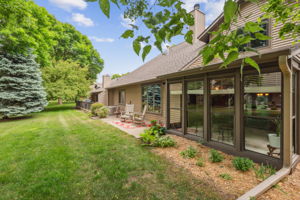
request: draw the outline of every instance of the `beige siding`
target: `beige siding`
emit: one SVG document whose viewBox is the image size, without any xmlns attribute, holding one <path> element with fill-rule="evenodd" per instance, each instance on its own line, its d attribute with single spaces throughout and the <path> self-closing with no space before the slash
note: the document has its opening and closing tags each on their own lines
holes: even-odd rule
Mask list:
<svg viewBox="0 0 300 200">
<path fill-rule="evenodd" d="M 118 88 L 110 89 L 109 90 L 109 94 L 111 94 L 109 97 L 109 105 L 118 105 L 119 93 L 120 90 L 125 90 L 125 98 L 126 104 L 134 104 L 134 108 L 135 112 L 142 112 L 142 107 L 141 88 L 142 86 L 139 84 L 136 85 L 128 86 Z M 161 91 L 162 97 L 161 95 L 162 103 L 162 113 L 160 114 L 155 114 L 147 113 L 146 116 L 146 120 L 157 120 L 163 123 L 165 123 L 165 113 L 166 109 L 165 108 L 166 104 L 165 91 L 165 85 L 162 85 Z"/>
<path fill-rule="evenodd" d="M 263 13 L 260 11 L 260 7 L 264 4 L 265 1 L 260 1 L 259 4 L 247 2 L 242 4 L 241 7 L 241 16 L 239 16 L 237 23 L 238 26 L 242 27 L 248 21 L 256 21 L 258 17 L 262 16 Z M 292 43 L 293 39 L 291 38 L 286 38 L 283 40 L 279 38 L 279 31 L 283 24 L 275 24 L 275 20 L 271 18 L 269 26 L 270 35 L 272 38 L 269 43 L 270 44 L 266 47 L 258 48 L 259 51 L 263 50 L 281 48 L 281 47 L 290 46 Z M 193 62 L 182 69 L 182 71 L 203 66 L 202 59 L 200 55 L 198 58 L 193 61 Z M 220 59 L 215 59 L 209 64 L 213 64 L 216 63 L 220 61 Z M 215 31 L 217 30 L 213 30 L 211 31 Z M 247 19 L 244 18 L 247 17 Z"/>
</svg>

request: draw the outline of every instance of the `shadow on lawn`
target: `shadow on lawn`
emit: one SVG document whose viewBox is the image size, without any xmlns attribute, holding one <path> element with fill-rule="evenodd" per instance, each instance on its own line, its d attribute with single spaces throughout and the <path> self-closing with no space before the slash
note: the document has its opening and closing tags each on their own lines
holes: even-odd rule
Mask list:
<svg viewBox="0 0 300 200">
<path fill-rule="evenodd" d="M 67 103 L 60 105 L 56 103 L 49 103 L 49 104 L 45 109 L 43 112 L 56 112 L 70 110 L 74 110 L 75 108 L 75 103 Z"/>
<path fill-rule="evenodd" d="M 28 116 L 14 117 L 12 118 L 0 119 L 0 122 L 9 122 L 13 121 L 24 120 L 29 119 L 33 117 L 32 115 L 28 115 Z"/>
</svg>

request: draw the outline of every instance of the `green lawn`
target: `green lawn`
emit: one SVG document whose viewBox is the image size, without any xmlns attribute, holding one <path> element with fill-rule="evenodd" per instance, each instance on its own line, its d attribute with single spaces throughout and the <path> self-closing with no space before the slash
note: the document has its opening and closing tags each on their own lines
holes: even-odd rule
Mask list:
<svg viewBox="0 0 300 200">
<path fill-rule="evenodd" d="M 49 106 L 46 111 L 35 115 L 31 118 L 5 122 L 0 122 L 0 200 L 25 199 L 49 199 L 54 200 L 65 199 L 69 200 L 78 199 L 118 199 L 122 200 L 145 199 L 218 199 L 218 195 L 206 183 L 194 179 L 188 172 L 175 166 L 150 152 L 148 148 L 142 147 L 136 139 L 109 125 L 89 119 L 85 113 L 74 110 L 72 104 L 60 106 Z"/>
</svg>

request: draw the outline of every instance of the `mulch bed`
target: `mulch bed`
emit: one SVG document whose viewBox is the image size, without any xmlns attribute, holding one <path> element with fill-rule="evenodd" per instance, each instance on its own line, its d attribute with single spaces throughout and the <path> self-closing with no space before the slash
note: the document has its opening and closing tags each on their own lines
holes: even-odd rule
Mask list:
<svg viewBox="0 0 300 200">
<path fill-rule="evenodd" d="M 269 190 L 264 194 L 260 197 L 259 196 L 258 200 L 299 200 L 300 198 L 300 164 L 298 164 L 293 174 L 287 177 L 277 184 L 276 186 Z"/>
<path fill-rule="evenodd" d="M 235 199 L 237 198 L 261 182 L 261 180 L 257 179 L 255 173 L 253 169 L 249 171 L 245 172 L 238 171 L 233 167 L 232 162 L 234 157 L 223 153 L 225 159 L 219 163 L 213 163 L 209 161 L 209 155 L 210 148 L 209 148 L 194 141 L 189 140 L 178 136 L 170 135 L 177 143 L 176 147 L 164 148 L 156 148 L 151 151 L 166 158 L 180 167 L 187 169 L 191 174 L 200 179 L 208 183 L 208 187 L 213 187 L 218 189 L 223 199 Z M 188 159 L 190 158 L 183 158 L 180 154 L 181 151 L 186 150 L 190 145 L 197 149 L 198 152 L 196 158 Z M 200 157 L 204 159 L 205 163 L 205 167 L 200 167 L 195 164 Z M 232 178 L 232 180 L 226 180 L 220 177 L 220 174 L 229 174 Z"/>
</svg>

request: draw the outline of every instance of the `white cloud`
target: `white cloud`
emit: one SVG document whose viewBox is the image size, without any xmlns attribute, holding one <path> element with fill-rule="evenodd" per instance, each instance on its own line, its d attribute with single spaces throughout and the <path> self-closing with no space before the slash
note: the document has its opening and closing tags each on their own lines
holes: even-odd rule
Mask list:
<svg viewBox="0 0 300 200">
<path fill-rule="evenodd" d="M 95 36 L 92 36 L 88 38 L 90 38 L 90 39 L 95 41 L 98 42 L 111 42 L 109 43 L 116 41 L 112 38 L 99 38 Z"/>
<path fill-rule="evenodd" d="M 93 23 L 92 19 L 85 17 L 85 15 L 78 13 L 72 13 L 72 20 L 82 26 L 91 27 L 89 26 L 94 26 L 94 21 Z"/>
<path fill-rule="evenodd" d="M 205 5 L 206 21 L 209 24 L 220 15 L 223 11 L 224 4 L 225 0 L 215 0 L 210 2 Z"/>
<path fill-rule="evenodd" d="M 131 24 L 134 25 L 136 24 L 136 21 L 134 20 L 132 20 L 128 18 L 124 18 L 124 15 L 121 14 L 121 25 L 126 28 L 129 29 L 133 27 L 129 25 Z"/>
<path fill-rule="evenodd" d="M 182 7 L 184 8 L 189 12 L 193 10 L 194 9 L 194 5 L 197 4 L 204 3 L 208 3 L 208 0 L 183 0 L 184 5 L 183 3 Z"/>
<path fill-rule="evenodd" d="M 87 7 L 87 3 L 83 0 L 48 0 L 52 3 L 58 7 L 68 11 L 70 11 L 74 8 L 81 9 L 79 10 L 83 10 Z"/>
<path fill-rule="evenodd" d="M 223 10 L 225 0 L 183 0 L 183 4 L 184 3 L 182 7 L 186 9 L 186 10 L 190 12 L 191 11 L 194 9 L 194 5 L 196 4 L 200 4 L 200 10 L 206 14 L 206 24 L 208 25 L 216 18 L 220 15 Z"/>
</svg>

